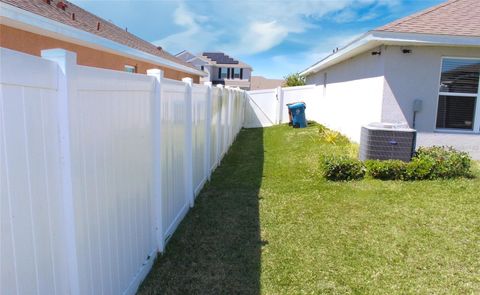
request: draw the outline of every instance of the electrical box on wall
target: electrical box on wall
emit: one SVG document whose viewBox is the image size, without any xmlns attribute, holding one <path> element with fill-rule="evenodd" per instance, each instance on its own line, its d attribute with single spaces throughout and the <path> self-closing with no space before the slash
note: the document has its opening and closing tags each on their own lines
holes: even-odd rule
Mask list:
<svg viewBox="0 0 480 295">
<path fill-rule="evenodd" d="M 415 99 L 413 103 L 413 111 L 416 112 L 420 112 L 422 109 L 422 100 L 418 99 Z"/>
</svg>

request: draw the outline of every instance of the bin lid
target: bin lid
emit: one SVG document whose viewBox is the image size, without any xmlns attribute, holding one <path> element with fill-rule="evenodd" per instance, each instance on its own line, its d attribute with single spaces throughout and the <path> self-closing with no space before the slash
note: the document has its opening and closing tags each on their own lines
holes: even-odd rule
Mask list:
<svg viewBox="0 0 480 295">
<path fill-rule="evenodd" d="M 293 109 L 304 108 L 306 107 L 305 103 L 301 102 L 297 103 L 295 103 L 293 104 L 287 105 L 289 109 Z"/>
</svg>

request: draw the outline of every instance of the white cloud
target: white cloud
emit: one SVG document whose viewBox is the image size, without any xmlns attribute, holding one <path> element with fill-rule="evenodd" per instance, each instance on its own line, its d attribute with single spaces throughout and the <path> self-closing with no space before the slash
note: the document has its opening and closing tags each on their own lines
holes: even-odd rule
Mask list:
<svg viewBox="0 0 480 295">
<path fill-rule="evenodd" d="M 357 9 L 369 6 L 383 6 L 394 7 L 401 0 L 343 0 L 329 1 L 307 0 L 285 1 L 280 0 L 262 1 L 227 1 L 206 0 L 202 1 L 181 1 L 174 15 L 175 24 L 184 30 L 173 34 L 153 43 L 164 47 L 168 50 L 175 51 L 186 49 L 196 52 L 207 50 L 224 50 L 236 55 L 249 55 L 266 51 L 280 44 L 295 33 L 302 33 L 313 27 L 318 20 L 332 13 L 338 14 L 338 22 L 355 20 L 357 16 Z"/>
<path fill-rule="evenodd" d="M 178 52 L 184 49 L 187 49 L 194 52 L 201 51 L 217 42 L 218 35 L 220 32 L 204 30 L 204 26 L 208 20 L 208 16 L 199 15 L 195 14 L 187 8 L 187 6 L 182 3 L 176 9 L 174 13 L 174 20 L 175 24 L 185 29 L 182 32 L 170 35 L 163 39 L 152 42 L 157 46 L 161 46 L 173 52 Z"/>
<path fill-rule="evenodd" d="M 334 48 L 341 48 L 361 35 L 354 32 L 345 32 L 334 36 L 323 39 L 320 44 L 312 48 L 292 54 L 284 55 L 275 55 L 269 58 L 269 66 L 266 72 L 265 71 L 258 72 L 259 75 L 263 75 L 270 77 L 281 78 L 291 73 L 299 72 L 303 70 L 322 59 L 331 54 Z"/>
<path fill-rule="evenodd" d="M 289 30 L 276 21 L 271 21 L 269 22 L 255 22 L 251 23 L 245 33 L 240 38 L 239 42 L 227 51 L 233 54 L 253 54 L 267 50 L 279 44 L 288 36 Z"/>
</svg>

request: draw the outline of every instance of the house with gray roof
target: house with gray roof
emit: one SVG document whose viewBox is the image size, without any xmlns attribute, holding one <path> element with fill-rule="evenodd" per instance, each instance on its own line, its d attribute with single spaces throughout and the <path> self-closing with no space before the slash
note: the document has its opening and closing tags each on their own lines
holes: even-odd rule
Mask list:
<svg viewBox="0 0 480 295">
<path fill-rule="evenodd" d="M 245 90 L 250 90 L 251 86 L 251 74 L 253 70 L 251 66 L 243 62 L 233 58 L 221 52 L 206 52 L 196 55 L 186 50 L 176 54 L 176 57 L 194 66 L 198 69 L 204 71 L 207 75 L 201 78 L 201 82 L 211 82 L 214 84 L 220 84 L 232 87 L 238 87 Z"/>
<path fill-rule="evenodd" d="M 337 116 L 348 114 L 345 118 L 359 117 L 358 122 L 373 122 L 406 123 L 417 130 L 417 146 L 446 145 L 470 152 L 475 157 L 480 159 L 480 93 L 479 89 L 480 69 L 480 0 L 451 0 L 385 25 L 364 34 L 346 46 L 338 50 L 304 70 L 301 75 L 305 76 L 308 84 L 316 84 L 323 90 L 318 93 L 318 99 L 346 102 L 341 109 L 329 110 Z M 359 101 L 363 101 L 363 107 L 358 107 Z"/>
</svg>

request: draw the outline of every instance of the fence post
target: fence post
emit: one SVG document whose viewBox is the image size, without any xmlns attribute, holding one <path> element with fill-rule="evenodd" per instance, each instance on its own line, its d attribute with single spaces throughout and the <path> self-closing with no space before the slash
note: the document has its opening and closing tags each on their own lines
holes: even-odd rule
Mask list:
<svg viewBox="0 0 480 295">
<path fill-rule="evenodd" d="M 59 67 L 59 75 L 57 111 L 58 121 L 60 161 L 60 173 L 61 189 L 63 204 L 63 235 L 65 239 L 65 249 L 67 257 L 68 269 L 69 286 L 71 294 L 77 295 L 80 294 L 79 272 L 76 240 L 75 213 L 75 208 L 73 190 L 70 139 L 70 101 L 74 99 L 76 94 L 76 53 L 67 51 L 63 49 L 50 49 L 41 51 L 42 58 L 55 62 Z"/>
<path fill-rule="evenodd" d="M 154 92 L 152 96 L 151 112 L 152 124 L 152 142 L 153 140 L 152 154 L 153 162 L 152 160 L 153 183 L 153 204 L 152 212 L 154 229 L 155 229 L 154 235 L 157 241 L 158 252 L 162 253 L 164 250 L 165 244 L 163 222 L 163 199 L 162 195 L 161 154 L 162 143 L 161 130 L 161 94 L 162 80 L 164 76 L 164 72 L 159 69 L 147 69 L 147 75 L 155 78 L 154 87 Z"/>
<path fill-rule="evenodd" d="M 278 105 L 277 122 L 275 123 L 280 124 L 281 124 L 283 120 L 283 113 L 284 95 L 283 90 L 281 86 L 279 87 L 277 87 L 276 91 L 277 95 Z"/>
<path fill-rule="evenodd" d="M 205 171 L 208 181 L 210 181 L 211 177 L 211 167 L 210 165 L 211 161 L 210 157 L 211 157 L 211 133 L 212 111 L 212 82 L 205 82 L 204 84 L 208 89 L 207 95 L 206 116 L 206 136 L 205 159 Z"/>
<path fill-rule="evenodd" d="M 185 167 L 185 183 L 187 196 L 190 202 L 190 207 L 194 207 L 194 201 L 193 176 L 193 163 L 192 156 L 193 152 L 192 143 L 192 88 L 193 81 L 192 78 L 183 78 L 182 81 L 186 84 L 185 105 L 185 161 L 184 159 Z"/>
</svg>

